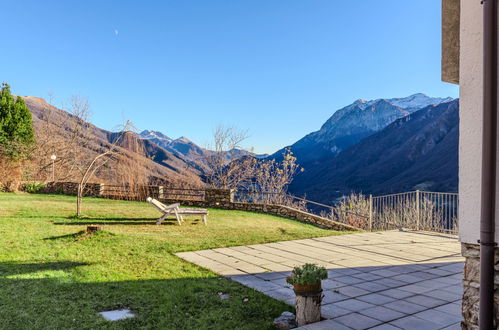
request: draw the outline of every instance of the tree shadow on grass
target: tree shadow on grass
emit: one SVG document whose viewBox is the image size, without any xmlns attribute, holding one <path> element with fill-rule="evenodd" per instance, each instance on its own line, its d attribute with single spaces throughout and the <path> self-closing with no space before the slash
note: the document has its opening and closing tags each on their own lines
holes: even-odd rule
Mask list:
<svg viewBox="0 0 499 330">
<path fill-rule="evenodd" d="M 34 279 L 6 278 L 0 276 L 0 318 L 5 329 L 24 329 L 28 323 L 30 328 L 39 329 L 50 327 L 60 329 L 72 328 L 91 329 L 252 329 L 272 329 L 272 320 L 284 311 L 293 311 L 293 308 L 225 278 L 215 277 L 194 277 L 163 279 L 152 279 L 117 281 L 76 282 L 54 278 L 38 278 Z M 100 316 L 99 312 L 124 308 L 130 308 L 136 317 L 115 322 L 106 321 Z M 47 264 L 25 264 L 25 271 L 45 269 Z M 0 264 L 0 269 L 12 267 L 11 274 L 15 268 L 9 263 Z M 230 295 L 228 299 L 220 299 L 219 291 Z M 69 268 L 79 264 L 68 262 L 60 263 Z M 53 263 L 49 265 L 58 269 L 59 263 Z"/>
<path fill-rule="evenodd" d="M 71 222 L 53 222 L 53 224 L 58 225 L 123 225 L 150 225 L 157 226 L 155 218 L 106 218 L 108 217 L 96 218 L 88 217 L 86 218 L 80 218 L 79 221 L 71 219 Z M 197 219 L 191 220 L 187 218 L 185 222 L 182 223 L 182 225 L 197 225 L 201 223 L 201 220 Z M 161 226 L 164 225 L 170 226 L 178 224 L 176 219 L 165 219 L 161 224 Z"/>
<path fill-rule="evenodd" d="M 85 231 L 78 231 L 80 232 L 69 234 L 57 236 L 53 236 L 42 239 L 44 240 L 57 240 L 72 239 L 76 239 L 80 237 L 86 233 Z"/>
<path fill-rule="evenodd" d="M 89 263 L 76 262 L 68 261 L 62 261 L 58 262 L 32 263 L 0 262 L 0 278 L 2 277 L 16 275 L 32 273 L 41 271 L 54 270 L 68 270 L 76 267 L 90 265 Z"/>
</svg>

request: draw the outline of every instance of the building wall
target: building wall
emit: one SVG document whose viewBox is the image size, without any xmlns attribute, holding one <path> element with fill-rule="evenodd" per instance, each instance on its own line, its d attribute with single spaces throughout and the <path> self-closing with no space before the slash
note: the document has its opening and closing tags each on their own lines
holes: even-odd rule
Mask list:
<svg viewBox="0 0 499 330">
<path fill-rule="evenodd" d="M 465 258 L 464 276 L 463 280 L 464 292 L 462 300 L 463 329 L 478 329 L 479 298 L 480 284 L 480 248 L 478 241 L 480 234 L 481 169 L 482 144 L 483 56 L 483 8 L 480 1 L 461 0 L 460 39 L 460 75 L 459 79 L 460 89 L 460 124 L 459 157 L 459 192 L 460 196 L 459 215 L 459 234 L 462 245 L 462 254 Z M 499 289 L 499 249 L 496 248 L 495 302 L 496 324 L 498 319 Z M 499 242 L 499 221 L 496 221 L 496 233 L 495 240 Z M 499 191 L 496 202 L 499 207 Z M 499 220 L 499 213 L 496 208 L 496 216 Z"/>
<path fill-rule="evenodd" d="M 481 189 L 482 121 L 482 101 L 483 97 L 482 66 L 483 53 L 482 49 L 483 13 L 483 8 L 479 1 L 461 0 L 460 52 L 460 129 L 459 152 L 459 192 L 460 196 L 459 225 L 460 238 L 463 243 L 476 244 L 479 237 L 480 199 Z M 496 241 L 499 241 L 499 221 L 496 221 Z M 499 211 L 495 215 L 499 220 Z M 499 192 L 497 202 L 499 206 Z"/>
</svg>

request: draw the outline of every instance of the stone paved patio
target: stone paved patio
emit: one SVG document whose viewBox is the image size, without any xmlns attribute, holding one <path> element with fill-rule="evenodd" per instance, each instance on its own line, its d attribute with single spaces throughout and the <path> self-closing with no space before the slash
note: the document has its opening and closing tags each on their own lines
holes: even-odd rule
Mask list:
<svg viewBox="0 0 499 330">
<path fill-rule="evenodd" d="M 460 243 L 454 238 L 436 234 L 393 231 L 365 233 L 244 246 L 178 253 L 179 257 L 213 271 L 289 304 L 294 305 L 294 292 L 285 280 L 293 266 L 309 262 L 320 264 L 328 269 L 329 279 L 322 282 L 324 293 L 322 316 L 328 320 L 301 328 L 306 330 L 320 329 L 460 329 L 463 259 L 460 255 Z"/>
</svg>

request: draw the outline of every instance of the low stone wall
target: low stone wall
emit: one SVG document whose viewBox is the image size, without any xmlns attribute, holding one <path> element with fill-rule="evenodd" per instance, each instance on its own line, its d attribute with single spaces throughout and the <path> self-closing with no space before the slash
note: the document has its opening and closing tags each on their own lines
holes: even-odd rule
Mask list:
<svg viewBox="0 0 499 330">
<path fill-rule="evenodd" d="M 323 228 L 342 231 L 358 231 L 359 229 L 348 225 L 325 218 L 306 212 L 289 207 L 280 205 L 273 205 L 249 203 L 233 202 L 232 205 L 233 209 L 247 211 L 258 212 L 280 216 L 307 223 L 310 223 Z"/>
<path fill-rule="evenodd" d="M 462 301 L 462 312 L 463 318 L 462 329 L 478 329 L 479 305 L 480 275 L 480 246 L 477 244 L 470 244 L 462 243 L 462 254 L 465 258 L 464 275 L 463 283 L 464 291 Z M 498 325 L 499 287 L 499 248 L 495 248 L 495 281 L 494 285 L 495 289 L 494 300 L 496 320 L 495 321 L 496 326 Z"/>
<path fill-rule="evenodd" d="M 78 187 L 78 183 L 72 182 L 49 182 L 41 189 L 41 193 L 54 194 L 77 195 Z M 87 183 L 85 187 L 84 196 L 103 197 L 104 189 L 105 185 L 100 183 Z"/>
<path fill-rule="evenodd" d="M 234 210 L 238 210 L 265 213 L 313 224 L 320 227 L 334 230 L 347 231 L 356 231 L 360 229 L 351 226 L 286 206 L 238 202 L 234 202 L 234 190 L 230 189 L 216 189 L 210 188 L 204 190 L 204 200 L 180 199 L 169 199 L 164 197 L 168 195 L 168 188 L 160 186 L 147 186 L 150 197 L 156 198 L 167 204 L 179 203 L 184 206 L 207 207 Z M 145 201 L 145 196 L 122 196 L 110 194 L 105 184 L 97 183 L 90 183 L 86 185 L 85 196 L 90 196 L 114 199 L 123 199 Z M 41 192 L 46 193 L 55 193 L 71 195 L 77 195 L 78 184 L 73 182 L 50 182 L 44 187 Z"/>
</svg>

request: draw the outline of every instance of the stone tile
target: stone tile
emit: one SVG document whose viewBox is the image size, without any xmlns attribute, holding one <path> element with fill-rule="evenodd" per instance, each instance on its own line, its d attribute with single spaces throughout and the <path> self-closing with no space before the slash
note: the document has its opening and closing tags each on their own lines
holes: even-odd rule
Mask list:
<svg viewBox="0 0 499 330">
<path fill-rule="evenodd" d="M 426 309 L 426 307 L 409 302 L 402 300 L 398 300 L 385 304 L 384 307 L 389 308 L 402 313 L 409 314 L 413 314 L 422 311 Z"/>
<path fill-rule="evenodd" d="M 322 288 L 326 290 L 332 289 L 336 289 L 343 286 L 348 286 L 345 284 L 341 283 L 330 280 L 323 280 L 322 283 Z"/>
<path fill-rule="evenodd" d="M 268 291 L 276 290 L 282 288 L 282 287 L 271 282 L 259 279 L 255 280 L 252 280 L 243 282 L 239 282 L 247 286 L 256 290 L 264 293 Z"/>
<path fill-rule="evenodd" d="M 383 322 L 376 319 L 357 313 L 351 313 L 334 319 L 336 321 L 354 329 L 366 329 L 380 324 Z"/>
<path fill-rule="evenodd" d="M 334 291 L 328 290 L 330 291 L 323 291 L 323 295 L 324 295 L 322 302 L 324 304 L 329 304 L 334 303 L 345 300 L 350 299 L 350 297 L 339 293 Z"/>
<path fill-rule="evenodd" d="M 346 326 L 334 320 L 325 320 L 323 321 L 297 328 L 295 329 L 306 330 L 329 330 L 333 329 L 338 330 L 351 330 L 351 328 Z"/>
<path fill-rule="evenodd" d="M 396 280 L 392 278 L 381 278 L 383 279 L 373 281 L 371 282 L 383 285 L 389 288 L 396 288 L 407 285 L 407 283 L 402 281 Z"/>
<path fill-rule="evenodd" d="M 371 281 L 376 280 L 383 278 L 381 276 L 366 272 L 364 273 L 358 273 L 354 275 L 353 276 L 360 279 L 367 281 Z"/>
<path fill-rule="evenodd" d="M 361 288 L 360 288 L 353 286 L 344 286 L 346 287 L 342 287 L 334 291 L 338 291 L 341 294 L 351 297 L 356 297 L 364 295 L 371 293 L 370 292 Z"/>
<path fill-rule="evenodd" d="M 438 329 L 440 328 L 440 326 L 434 323 L 412 316 L 408 316 L 408 317 L 403 318 L 390 322 L 389 324 L 396 326 L 403 329 L 431 330 Z"/>
<path fill-rule="evenodd" d="M 283 272 L 267 272 L 263 273 L 255 274 L 255 276 L 264 280 L 269 281 L 280 279 L 282 279 L 289 275 L 289 273 L 285 275 L 284 274 Z"/>
<path fill-rule="evenodd" d="M 458 322 L 462 319 L 460 315 L 453 315 L 435 310 L 434 309 L 430 309 L 413 315 L 414 316 L 422 319 L 428 321 L 430 321 L 439 325 L 442 327 L 449 326 Z"/>
<path fill-rule="evenodd" d="M 445 277 L 441 277 L 433 279 L 433 281 L 439 282 L 444 284 L 445 285 L 461 285 L 462 278 L 461 276 L 461 279 L 455 279 L 447 276 Z"/>
<path fill-rule="evenodd" d="M 288 283 L 287 284 L 286 278 L 278 278 L 280 279 L 271 280 L 270 282 L 274 284 L 278 285 L 282 287 L 285 287 L 292 288 L 292 285 Z M 258 273 L 257 275 L 254 276 L 258 276 Z"/>
<path fill-rule="evenodd" d="M 385 270 L 381 269 L 383 270 L 378 270 L 371 272 L 372 274 L 377 275 L 383 277 L 391 277 L 399 275 L 400 273 L 388 270 Z"/>
<path fill-rule="evenodd" d="M 437 269 L 431 269 L 424 271 L 431 274 L 442 276 L 445 276 L 453 274 L 452 272 L 451 272 L 436 268 Z"/>
<path fill-rule="evenodd" d="M 436 307 L 435 310 L 453 315 L 461 315 L 461 304 L 459 303 L 449 303 L 451 304 L 447 304 L 440 306 Z"/>
<path fill-rule="evenodd" d="M 364 310 L 359 313 L 376 319 L 384 322 L 388 322 L 406 316 L 405 314 L 382 306 L 378 306 Z"/>
<path fill-rule="evenodd" d="M 116 310 L 101 312 L 99 313 L 102 317 L 108 321 L 117 321 L 129 318 L 132 318 L 136 316 L 131 310 L 127 309 L 124 309 L 120 310 Z"/>
<path fill-rule="evenodd" d="M 330 319 L 345 315 L 351 313 L 352 313 L 352 311 L 339 307 L 334 304 L 329 304 L 325 305 L 321 305 L 321 315 L 322 317 Z"/>
<path fill-rule="evenodd" d="M 354 286 L 358 288 L 360 288 L 366 290 L 370 292 L 376 292 L 386 290 L 388 289 L 388 287 L 378 283 L 370 282 L 365 282 L 363 283 L 355 284 Z"/>
<path fill-rule="evenodd" d="M 456 273 L 462 273 L 464 269 L 463 267 L 464 267 L 463 263 L 452 263 L 439 267 L 439 269 L 441 269 Z"/>
<path fill-rule="evenodd" d="M 337 276 L 343 276 L 352 275 L 360 273 L 360 271 L 354 268 L 341 268 L 337 269 L 329 270 L 328 273 L 329 277 L 332 279 Z"/>
<path fill-rule="evenodd" d="M 445 291 L 451 293 L 462 295 L 463 293 L 463 286 L 461 285 L 451 285 L 453 286 L 449 286 L 441 288 L 442 291 Z"/>
<path fill-rule="evenodd" d="M 414 303 L 428 308 L 432 308 L 438 306 L 446 304 L 447 303 L 443 300 L 438 299 L 430 297 L 423 295 L 417 295 L 403 299 L 406 301 Z"/>
<path fill-rule="evenodd" d="M 340 277 L 337 277 L 332 279 L 333 281 L 342 283 L 350 285 L 364 282 L 364 280 L 357 278 L 353 276 L 344 276 Z"/>
<path fill-rule="evenodd" d="M 462 297 L 462 295 L 460 294 L 447 292 L 447 291 L 438 290 L 434 290 L 434 291 L 425 292 L 424 295 L 428 296 L 447 301 L 448 302 L 453 302 L 460 301 Z"/>
<path fill-rule="evenodd" d="M 462 329 L 461 324 L 461 322 L 457 322 L 459 323 L 456 323 L 447 327 L 440 329 L 443 330 L 460 330 Z"/>
<path fill-rule="evenodd" d="M 275 299 L 282 301 L 295 301 L 295 295 L 293 290 L 291 289 L 285 288 L 281 288 L 279 289 L 270 291 L 266 291 L 265 294 Z"/>
<path fill-rule="evenodd" d="M 387 323 L 374 327 L 369 329 L 372 330 L 400 330 L 400 328 L 394 326 Z"/>
<path fill-rule="evenodd" d="M 409 297 L 414 295 L 414 293 L 398 289 L 389 289 L 391 290 L 386 290 L 378 293 L 392 298 L 398 299 L 401 299 Z"/>
<path fill-rule="evenodd" d="M 362 301 L 377 305 L 383 305 L 390 302 L 395 301 L 396 299 L 377 293 L 374 293 L 366 295 L 362 296 L 356 298 Z"/>
<path fill-rule="evenodd" d="M 413 264 L 409 265 L 394 266 L 388 269 L 401 274 L 406 274 L 410 273 L 415 272 L 421 269 L 418 265 L 411 265 Z"/>
<path fill-rule="evenodd" d="M 418 285 L 419 284 L 410 284 L 412 285 L 408 285 L 397 288 L 404 291 L 406 291 L 411 292 L 415 294 L 421 294 L 429 291 L 433 291 L 433 289 L 431 288 L 426 287 Z"/>
<path fill-rule="evenodd" d="M 411 275 L 416 277 L 421 279 L 419 280 L 427 280 L 437 278 L 440 276 L 438 275 L 432 274 L 422 271 L 420 271 L 418 272 L 411 273 Z"/>
<path fill-rule="evenodd" d="M 402 274 L 400 275 L 399 275 L 392 277 L 392 279 L 408 283 L 415 283 L 420 281 L 422 280 L 418 277 L 414 276 L 410 274 Z"/>
<path fill-rule="evenodd" d="M 345 300 L 335 303 L 334 305 L 342 308 L 350 310 L 354 312 L 359 312 L 365 309 L 375 307 L 375 305 L 360 300 L 354 299 L 347 299 L 349 300 Z"/>
<path fill-rule="evenodd" d="M 426 287 L 432 289 L 436 289 L 438 290 L 443 289 L 450 286 L 444 283 L 436 281 L 433 279 L 431 280 L 426 280 L 415 283 L 416 285 Z"/>
</svg>

